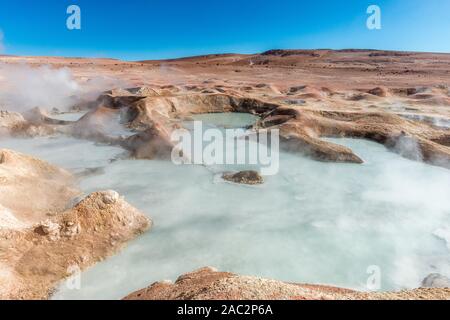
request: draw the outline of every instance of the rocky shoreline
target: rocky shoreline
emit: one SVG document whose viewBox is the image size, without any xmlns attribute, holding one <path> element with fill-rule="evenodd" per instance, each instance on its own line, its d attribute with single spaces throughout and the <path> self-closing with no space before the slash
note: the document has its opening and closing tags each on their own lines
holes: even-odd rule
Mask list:
<svg viewBox="0 0 450 320">
<path fill-rule="evenodd" d="M 436 288 L 421 288 L 396 292 L 360 292 L 352 290 L 322 285 L 302 284 L 289 283 L 255 277 L 243 276 L 226 272 L 220 272 L 210 267 L 207 267 L 182 275 L 173 283 L 169 281 L 157 282 L 146 288 L 135 292 L 124 298 L 126 300 L 450 300 L 450 287 Z"/>
<path fill-rule="evenodd" d="M 348 148 L 322 139 L 324 138 L 340 137 L 367 139 L 384 145 L 391 150 L 409 159 L 423 161 L 433 165 L 450 168 L 450 130 L 435 127 L 426 122 L 408 120 L 398 115 L 386 112 L 366 111 L 333 111 L 291 106 L 246 97 L 241 94 L 178 92 L 175 88 L 166 89 L 147 87 L 113 90 L 100 96 L 96 101 L 90 102 L 91 110 L 78 121 L 56 121 L 35 108 L 32 117 L 4 111 L 0 116 L 2 133 L 16 136 L 39 136 L 55 134 L 64 134 L 76 137 L 120 146 L 129 151 L 133 157 L 140 159 L 168 159 L 174 146 L 170 139 L 170 134 L 176 129 L 180 128 L 180 120 L 187 119 L 194 114 L 207 113 L 240 112 L 258 115 L 261 119 L 252 129 L 256 133 L 260 130 L 280 130 L 281 149 L 293 153 L 300 153 L 319 161 L 332 162 L 363 163 L 362 159 Z M 111 135 L 109 127 L 122 125 L 131 130 L 129 136 Z M 343 93 L 335 93 L 326 99 L 333 100 L 340 100 Z M 372 96 L 380 100 L 384 97 Z"/>
</svg>

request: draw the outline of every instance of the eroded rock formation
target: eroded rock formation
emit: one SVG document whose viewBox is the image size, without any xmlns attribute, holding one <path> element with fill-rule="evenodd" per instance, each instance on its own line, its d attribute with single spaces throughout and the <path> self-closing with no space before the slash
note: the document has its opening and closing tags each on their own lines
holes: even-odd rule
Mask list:
<svg viewBox="0 0 450 320">
<path fill-rule="evenodd" d="M 435 274 L 431 274 L 424 279 L 422 283 L 422 286 L 428 288 L 450 288 L 450 279 L 440 274 L 439 274 L 433 273 Z"/>
<path fill-rule="evenodd" d="M 352 110 L 345 106 L 355 100 L 355 95 L 360 95 L 359 104 L 370 102 L 385 104 L 394 99 L 406 99 L 417 101 L 416 90 L 396 90 L 383 87 L 378 87 L 362 92 L 350 93 L 334 91 L 328 88 L 315 88 L 311 86 L 290 87 L 285 94 L 298 98 L 299 92 L 306 103 L 301 105 L 294 105 L 262 93 L 256 98 L 229 88 L 222 90 L 224 93 L 203 93 L 195 91 L 181 91 L 176 87 L 158 86 L 115 90 L 105 93 L 91 105 L 93 109 L 76 122 L 53 120 L 38 109 L 28 113 L 23 120 L 20 115 L 4 116 L 2 127 L 16 133 L 22 128 L 23 135 L 53 134 L 57 132 L 100 142 L 119 145 L 130 151 L 133 157 L 147 159 L 168 159 L 174 145 L 170 138 L 172 131 L 183 126 L 183 122 L 193 114 L 227 112 L 240 112 L 258 115 L 261 119 L 253 128 L 256 132 L 261 129 L 280 129 L 281 149 L 303 154 L 320 161 L 362 163 L 362 159 L 349 148 L 324 140 L 327 137 L 344 137 L 368 139 L 382 144 L 405 157 L 444 167 L 450 169 L 450 129 L 440 128 L 423 121 L 416 121 L 400 114 L 378 110 Z M 432 88 L 433 96 L 443 95 L 444 89 Z M 269 86 L 258 86 L 257 90 L 268 90 Z M 404 148 L 404 141 L 415 148 Z M 310 97 L 309 95 L 320 92 L 320 96 Z M 335 108 L 324 107 L 324 103 L 334 106 Z M 122 135 L 120 130 L 127 130 L 127 135 Z"/>
<path fill-rule="evenodd" d="M 86 197 L 72 208 L 71 201 L 80 194 L 73 185 L 74 179 L 69 173 L 42 161 L 13 151 L 0 150 L 0 299 L 47 299 L 55 286 L 63 279 L 69 276 L 76 270 L 80 271 L 115 253 L 129 241 L 146 230 L 151 226 L 151 221 L 142 213 L 127 203 L 114 191 L 96 192 Z"/>
<path fill-rule="evenodd" d="M 321 285 L 297 284 L 246 276 L 225 272 L 220 272 L 210 267 L 206 267 L 181 276 L 174 283 L 168 282 L 156 282 L 147 288 L 134 292 L 123 299 L 128 300 L 372 300 L 406 300 L 410 299 L 419 300 L 450 299 L 450 288 L 432 289 L 423 288 L 414 290 L 388 293 L 366 293 L 345 289 Z"/>
<path fill-rule="evenodd" d="M 0 135 L 4 135 L 14 131 L 19 130 L 23 127 L 26 122 L 23 116 L 19 113 L 4 111 L 0 111 Z"/>
<path fill-rule="evenodd" d="M 107 103 L 110 110 L 125 110 L 123 114 L 124 125 L 136 131 L 136 136 L 121 142 L 122 146 L 131 151 L 138 158 L 152 159 L 156 157 L 167 158 L 173 145 L 170 140 L 170 132 L 182 126 L 182 119 L 189 119 L 191 114 L 225 112 L 241 112 L 259 115 L 262 119 L 255 125 L 254 130 L 265 129 L 280 129 L 282 149 L 293 152 L 299 152 L 321 161 L 363 163 L 362 159 L 349 148 L 323 140 L 324 137 L 344 137 L 368 139 L 382 144 L 403 156 L 416 160 L 422 160 L 435 165 L 450 168 L 450 132 L 423 122 L 413 121 L 392 113 L 376 111 L 335 111 L 313 108 L 307 104 L 303 106 L 295 106 L 288 104 L 268 102 L 261 99 L 250 98 L 235 92 L 209 94 L 172 91 L 168 89 L 153 90 L 141 88 L 116 92 L 114 98 Z M 374 88 L 369 94 L 380 99 L 387 96 L 387 88 Z M 337 100 L 343 97 L 336 92 L 330 96 L 329 91 L 321 91 L 326 93 L 323 99 L 335 103 L 332 99 Z M 89 113 L 83 121 L 97 117 L 97 113 L 107 108 L 102 104 L 93 112 Z M 401 143 L 406 139 L 411 140 L 415 146 L 415 150 L 404 150 Z M 303 88 L 294 92 L 307 89 Z M 136 96 L 139 91 L 141 96 Z"/>
<path fill-rule="evenodd" d="M 74 177 L 68 172 L 38 159 L 13 151 L 4 149 L 0 151 L 0 203 L 4 209 L 10 212 L 9 216 L 13 216 L 20 224 L 29 226 L 35 223 L 45 219 L 51 215 L 63 211 L 71 205 L 71 201 L 81 193 L 76 187 Z M 14 227 L 5 223 L 0 226 L 1 227 Z"/>
</svg>

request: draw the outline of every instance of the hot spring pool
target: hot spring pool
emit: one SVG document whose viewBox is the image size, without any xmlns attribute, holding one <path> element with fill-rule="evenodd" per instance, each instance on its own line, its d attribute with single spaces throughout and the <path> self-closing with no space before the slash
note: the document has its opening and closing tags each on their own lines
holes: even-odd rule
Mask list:
<svg viewBox="0 0 450 320">
<path fill-rule="evenodd" d="M 31 154 L 68 169 L 104 167 L 98 175 L 85 177 L 80 183 L 85 193 L 111 188 L 125 196 L 126 200 L 147 214 L 155 221 L 153 229 L 133 242 L 119 254 L 96 265 L 82 274 L 80 290 L 72 290 L 62 282 L 53 299 L 118 299 L 153 282 L 167 279 L 174 280 L 182 274 L 204 266 L 213 266 L 221 270 L 293 282 L 321 283 L 366 290 L 367 270 L 370 266 L 377 266 L 381 272 L 381 290 L 390 290 L 418 287 L 423 278 L 433 272 L 450 275 L 450 244 L 445 242 L 450 225 L 450 170 L 408 160 L 388 151 L 381 145 L 364 140 L 336 139 L 331 141 L 350 147 L 366 161 L 363 165 L 349 164 L 321 163 L 296 155 L 281 153 L 280 158 L 280 171 L 278 175 L 267 177 L 264 185 L 253 187 L 236 185 L 223 182 L 210 170 L 201 166 L 178 166 L 162 161 L 121 160 L 122 149 L 61 137 L 55 139 L 45 138 L 0 141 L 0 146 Z"/>
<path fill-rule="evenodd" d="M 259 118 L 258 116 L 250 114 L 244 113 L 211 113 L 209 114 L 197 114 L 192 116 L 193 120 L 200 121 L 211 126 L 215 126 L 225 128 L 243 128 L 251 125 L 255 123 Z"/>
<path fill-rule="evenodd" d="M 51 114 L 50 117 L 55 119 L 67 121 L 77 121 L 83 117 L 86 113 L 87 112 L 67 112 L 63 113 Z"/>
</svg>

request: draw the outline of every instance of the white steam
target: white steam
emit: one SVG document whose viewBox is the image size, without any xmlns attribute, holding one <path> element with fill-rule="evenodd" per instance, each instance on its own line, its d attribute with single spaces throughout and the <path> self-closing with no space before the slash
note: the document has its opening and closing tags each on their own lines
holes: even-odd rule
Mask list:
<svg viewBox="0 0 450 320">
<path fill-rule="evenodd" d="M 68 109 L 76 100 L 75 96 L 80 93 L 80 87 L 77 82 L 73 79 L 69 69 L 65 68 L 59 69 L 53 69 L 48 66 L 42 66 L 34 68 L 24 64 L 16 65 L 2 64 L 0 67 L 0 78 L 4 84 L 0 90 L 0 98 L 2 106 L 8 110 L 13 111 L 24 111 L 36 107 L 47 109 L 56 108 L 64 110 Z"/>
<path fill-rule="evenodd" d="M 82 88 L 80 95 L 81 99 L 90 101 L 96 99 L 100 93 L 116 88 L 126 88 L 131 86 L 130 83 L 123 80 L 112 77 L 100 75 L 92 78 L 84 78 L 80 79 L 80 84 Z"/>
<path fill-rule="evenodd" d="M 434 235 L 438 238 L 444 241 L 445 241 L 447 247 L 450 251 L 450 225 L 446 226 L 444 226 L 434 231 L 433 234 Z"/>
<path fill-rule="evenodd" d="M 423 161 L 423 155 L 420 147 L 416 139 L 406 136 L 401 136 L 396 142 L 394 148 L 395 151 L 403 157 L 417 161 Z"/>
<path fill-rule="evenodd" d="M 93 78 L 85 78 L 81 81 L 77 81 L 69 68 L 53 68 L 46 65 L 35 67 L 25 64 L 10 64 L 2 63 L 0 66 L 0 108 L 11 111 L 22 112 L 37 107 L 48 110 L 55 108 L 61 111 L 66 111 L 76 104 L 88 100 L 94 100 L 102 92 L 125 84 L 117 79 L 98 76 Z"/>
</svg>

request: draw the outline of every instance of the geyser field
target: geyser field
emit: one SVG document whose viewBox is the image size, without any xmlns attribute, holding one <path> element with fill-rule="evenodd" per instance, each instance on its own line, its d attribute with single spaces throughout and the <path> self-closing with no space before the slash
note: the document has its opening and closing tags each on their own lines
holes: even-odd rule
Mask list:
<svg viewBox="0 0 450 320">
<path fill-rule="evenodd" d="M 362 50 L 274 50 L 254 55 L 213 55 L 163 61 L 126 62 L 110 59 L 84 59 L 0 56 L 0 298 L 65 299 L 239 299 L 450 299 L 450 247 L 450 55 Z M 276 130 L 280 137 L 278 173 L 265 176 L 259 165 L 175 165 L 170 158 L 175 144 L 170 138 L 175 129 L 193 130 L 193 121 L 203 121 L 203 129 L 245 128 L 246 132 L 259 135 Z M 260 172 L 255 183 L 224 178 L 229 173 Z"/>
</svg>

